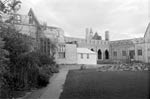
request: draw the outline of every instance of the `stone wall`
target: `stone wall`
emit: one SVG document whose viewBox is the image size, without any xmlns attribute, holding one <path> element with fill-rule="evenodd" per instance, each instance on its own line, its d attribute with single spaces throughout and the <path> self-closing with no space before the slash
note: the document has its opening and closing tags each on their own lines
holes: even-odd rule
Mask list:
<svg viewBox="0 0 150 99">
<path fill-rule="evenodd" d="M 63 58 L 59 58 L 58 52 L 56 55 L 56 62 L 59 64 L 77 64 L 77 48 L 75 44 L 65 44 L 65 57 Z"/>
</svg>

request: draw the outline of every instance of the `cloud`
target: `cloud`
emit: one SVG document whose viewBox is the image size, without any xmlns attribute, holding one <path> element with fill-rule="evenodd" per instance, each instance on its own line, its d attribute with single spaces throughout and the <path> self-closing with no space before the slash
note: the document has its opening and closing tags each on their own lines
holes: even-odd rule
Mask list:
<svg viewBox="0 0 150 99">
<path fill-rule="evenodd" d="M 85 35 L 85 28 L 88 27 L 92 27 L 95 33 L 97 31 L 100 35 L 104 36 L 104 32 L 105 30 L 109 30 L 110 32 L 110 36 L 112 40 L 123 39 L 138 37 L 139 37 L 143 36 L 147 25 L 148 25 L 149 20 L 148 19 L 148 1 L 150 0 L 125 0 L 127 1 L 121 0 L 43 0 L 24 0 L 22 6 L 23 4 L 22 12 L 27 12 L 27 8 L 29 9 L 31 6 L 34 10 L 36 15 L 37 15 L 38 19 L 45 21 L 49 24 L 47 25 L 57 26 L 63 28 L 65 32 L 69 35 L 71 35 L 77 37 L 84 37 Z"/>
</svg>

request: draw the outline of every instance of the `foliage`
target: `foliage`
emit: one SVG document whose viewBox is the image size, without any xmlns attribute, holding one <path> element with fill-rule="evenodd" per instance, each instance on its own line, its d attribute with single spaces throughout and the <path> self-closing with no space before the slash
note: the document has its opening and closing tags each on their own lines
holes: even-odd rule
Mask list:
<svg viewBox="0 0 150 99">
<path fill-rule="evenodd" d="M 6 55 L 8 55 L 8 50 L 7 52 L 4 48 L 3 50 L 4 44 L 4 40 L 3 42 L 1 37 L 0 40 L 0 75 L 1 75 L 5 72 L 6 64 L 7 66 L 6 62 L 9 60 L 6 58 Z"/>
<path fill-rule="evenodd" d="M 0 38 L 0 96 L 3 95 L 4 95 L 3 90 L 1 89 L 3 89 L 6 82 L 6 80 L 4 76 L 5 76 L 5 75 L 8 71 L 8 65 L 9 59 L 5 57 L 7 56 L 5 55 L 9 55 L 8 51 L 4 49 L 4 45 L 5 43 L 1 37 Z"/>
<path fill-rule="evenodd" d="M 32 38 L 26 35 L 20 33 L 13 28 L 15 27 L 12 27 L 9 25 L 2 23 L 4 24 L 0 24 L 1 25 L 0 34 L 0 76 L 2 76 L 1 79 L 3 76 L 3 86 L 1 87 L 0 98 L 2 93 L 5 97 L 3 98 L 9 98 L 11 99 L 14 95 L 12 94 L 16 91 L 27 90 L 29 90 L 33 88 L 37 88 L 45 86 L 49 83 L 49 79 L 52 75 L 54 73 L 59 72 L 58 69 L 58 67 L 55 62 L 54 59 L 53 55 L 48 56 L 47 54 L 42 53 L 35 48 L 35 43 L 36 45 L 35 39 Z M 53 51 L 55 51 L 55 44 L 51 44 Z M 1 72 L 3 67 L 6 67 L 5 72 Z M 7 60 L 8 62 L 5 61 Z M 9 58 L 9 62 L 8 60 Z"/>
<path fill-rule="evenodd" d="M 4 13 L 11 13 L 15 12 L 19 10 L 21 6 L 20 3 L 21 5 L 21 1 L 19 0 L 0 0 L 0 11 Z"/>
<path fill-rule="evenodd" d="M 39 58 L 40 64 L 41 66 L 46 65 L 54 65 L 56 63 L 54 61 L 54 57 L 51 57 L 45 54 L 41 53 L 39 53 Z"/>
<path fill-rule="evenodd" d="M 5 79 L 5 86 L 2 88 L 6 90 L 5 93 L 9 93 L 8 96 L 11 97 L 13 96 L 13 91 L 22 90 L 29 90 L 33 88 L 37 88 L 45 86 L 49 83 L 49 79 L 52 75 L 53 73 L 58 72 L 58 69 L 54 61 L 54 57 L 51 57 L 38 51 L 32 51 L 31 52 L 30 47 L 21 37 L 15 37 L 6 36 L 5 38 L 4 36 L 5 44 L 4 48 L 8 50 L 10 54 L 7 56 L 10 60 L 10 62 L 8 66 L 9 70 L 7 72 L 4 77 Z"/>
<path fill-rule="evenodd" d="M 2 87 L 0 86 L 0 99 L 3 94 L 4 98 L 8 99 L 6 98 L 12 99 L 14 96 L 13 92 L 18 91 L 25 90 L 29 90 L 33 88 L 37 88 L 45 86 L 49 83 L 49 79 L 52 75 L 53 73 L 58 72 L 58 69 L 54 60 L 54 57 L 56 45 L 55 44 L 50 42 L 51 51 L 52 55 L 50 56 L 47 55 L 42 53 L 36 49 L 36 40 L 26 35 L 20 33 L 16 30 L 14 25 L 10 23 L 12 23 L 16 13 L 20 8 L 20 0 L 0 0 L 0 19 L 4 17 L 5 16 L 9 16 L 8 22 L 0 20 L 0 78 L 4 78 L 3 79 L 2 83 L 0 80 L 0 85 L 3 83 Z"/>
<path fill-rule="evenodd" d="M 52 74 L 49 70 L 50 69 L 46 66 L 45 66 L 41 67 L 41 68 L 39 72 L 39 74 L 37 78 L 37 83 L 39 87 L 41 87 L 45 86 L 49 83 L 49 79 Z"/>
</svg>

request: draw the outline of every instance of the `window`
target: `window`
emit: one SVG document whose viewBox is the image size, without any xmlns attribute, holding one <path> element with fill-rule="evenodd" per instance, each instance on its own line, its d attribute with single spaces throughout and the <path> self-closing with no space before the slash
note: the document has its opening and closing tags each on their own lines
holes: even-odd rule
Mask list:
<svg viewBox="0 0 150 99">
<path fill-rule="evenodd" d="M 59 53 L 59 58 L 63 59 L 64 57 L 65 59 L 65 52 L 59 52 L 58 55 Z"/>
<path fill-rule="evenodd" d="M 81 59 L 83 59 L 83 53 L 81 53 Z"/>
<path fill-rule="evenodd" d="M 89 54 L 87 54 L 87 59 L 89 59 Z"/>
<path fill-rule="evenodd" d="M 58 51 L 59 57 L 60 58 L 65 58 L 65 45 L 59 45 Z"/>
<path fill-rule="evenodd" d="M 138 49 L 138 56 L 142 56 L 142 49 Z"/>
<path fill-rule="evenodd" d="M 117 56 L 117 52 L 115 50 L 113 53 L 114 56 Z"/>
<path fill-rule="evenodd" d="M 126 51 L 122 51 L 122 56 L 126 56 Z"/>
</svg>

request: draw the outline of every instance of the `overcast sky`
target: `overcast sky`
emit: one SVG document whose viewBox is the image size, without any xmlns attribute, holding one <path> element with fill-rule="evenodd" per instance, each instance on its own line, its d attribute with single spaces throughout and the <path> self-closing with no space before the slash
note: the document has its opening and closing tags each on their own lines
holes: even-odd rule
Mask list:
<svg viewBox="0 0 150 99">
<path fill-rule="evenodd" d="M 27 14 L 29 7 L 33 9 L 38 19 L 42 21 L 46 21 L 49 26 L 56 26 L 62 28 L 65 32 L 65 34 L 69 36 L 80 37 L 85 37 L 85 28 L 87 27 L 92 28 L 94 32 L 96 32 L 104 38 L 104 34 L 105 30 L 109 30 L 110 32 L 110 39 L 113 40 L 126 39 L 139 37 L 143 37 L 147 26 L 150 21 L 148 15 L 148 11 L 149 13 L 150 11 L 148 7 L 149 0 L 22 0 L 22 7 L 20 11 L 20 13 Z"/>
</svg>

